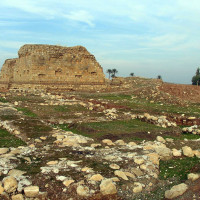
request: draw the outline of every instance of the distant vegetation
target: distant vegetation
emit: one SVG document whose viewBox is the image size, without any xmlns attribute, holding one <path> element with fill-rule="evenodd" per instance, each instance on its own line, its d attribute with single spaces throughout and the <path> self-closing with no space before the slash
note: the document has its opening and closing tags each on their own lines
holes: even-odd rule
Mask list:
<svg viewBox="0 0 200 200">
<path fill-rule="evenodd" d="M 196 73 L 196 75 L 192 77 L 192 85 L 197 85 L 197 87 L 200 83 L 200 68 L 197 68 Z"/>
<path fill-rule="evenodd" d="M 112 78 L 116 77 L 116 75 L 118 72 L 118 70 L 114 68 L 115 69 L 109 69 L 105 72 L 109 74 L 109 80 L 111 76 Z"/>
<path fill-rule="evenodd" d="M 130 76 L 133 77 L 134 75 L 134 73 L 130 73 Z"/>
<path fill-rule="evenodd" d="M 162 81 L 162 77 L 163 76 L 159 75 L 158 74 L 157 79 L 161 79 Z"/>
</svg>

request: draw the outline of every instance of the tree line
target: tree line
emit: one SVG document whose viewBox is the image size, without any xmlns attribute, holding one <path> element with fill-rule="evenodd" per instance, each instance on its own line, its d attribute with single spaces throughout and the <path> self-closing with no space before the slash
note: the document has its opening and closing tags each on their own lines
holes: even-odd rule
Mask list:
<svg viewBox="0 0 200 200">
<path fill-rule="evenodd" d="M 197 68 L 195 76 L 192 77 L 192 85 L 196 85 L 199 86 L 200 84 L 200 68 Z"/>
<path fill-rule="evenodd" d="M 114 68 L 115 69 L 109 69 L 105 72 L 109 74 L 109 80 L 111 78 L 115 78 L 117 73 L 118 73 L 118 70 Z M 134 77 L 135 75 L 132 71 L 129 75 L 130 77 Z M 159 75 L 158 74 L 157 79 L 162 79 L 161 75 Z"/>
<path fill-rule="evenodd" d="M 196 73 L 192 78 L 192 85 L 196 85 L 199 86 L 200 84 L 200 68 L 198 67 L 196 71 Z M 114 68 L 115 69 L 109 69 L 106 71 L 109 75 L 109 79 L 111 78 L 115 78 L 117 73 L 118 73 L 118 70 Z M 162 79 L 162 77 L 163 76 L 159 75 L 158 74 L 157 79 Z M 136 75 L 132 72 L 131 74 L 130 72 L 130 77 L 132 77 Z"/>
</svg>

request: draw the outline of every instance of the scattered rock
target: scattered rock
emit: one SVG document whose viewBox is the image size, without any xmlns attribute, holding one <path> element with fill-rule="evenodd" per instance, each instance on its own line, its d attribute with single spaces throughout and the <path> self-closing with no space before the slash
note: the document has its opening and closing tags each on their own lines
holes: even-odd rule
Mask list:
<svg viewBox="0 0 200 200">
<path fill-rule="evenodd" d="M 131 146 L 135 146 L 138 145 L 134 142 L 129 142 L 128 145 Z"/>
<path fill-rule="evenodd" d="M 172 153 L 171 149 L 170 149 L 166 147 L 157 147 L 155 148 L 156 152 L 157 154 L 158 152 L 158 154 L 162 160 L 168 160 L 172 158 Z"/>
<path fill-rule="evenodd" d="M 67 187 L 76 181 L 72 180 L 66 180 L 62 182 L 64 183 L 63 184 Z"/>
<path fill-rule="evenodd" d="M 40 143 L 42 143 L 42 140 L 39 139 L 35 139 L 35 142 Z"/>
<path fill-rule="evenodd" d="M 43 137 L 43 136 L 39 138 L 42 140 L 46 140 L 47 138 L 48 137 Z"/>
<path fill-rule="evenodd" d="M 11 193 L 15 192 L 18 186 L 17 180 L 13 177 L 11 176 L 9 176 L 3 179 L 4 189 L 7 193 Z"/>
<path fill-rule="evenodd" d="M 99 144 L 91 144 L 91 147 L 96 148 L 97 147 L 101 147 L 103 145 Z"/>
<path fill-rule="evenodd" d="M 129 180 L 128 179 L 126 175 L 123 171 L 117 170 L 114 172 L 115 175 L 125 180 Z"/>
<path fill-rule="evenodd" d="M 121 145 L 122 146 L 127 144 L 122 140 L 118 140 L 116 141 L 115 142 L 116 145 Z"/>
<path fill-rule="evenodd" d="M 185 193 L 188 188 L 189 187 L 185 184 L 183 183 L 172 187 L 171 189 L 166 191 L 165 194 L 165 198 L 170 199 L 172 199 L 182 195 L 184 193 Z"/>
<path fill-rule="evenodd" d="M 117 192 L 116 186 L 115 185 L 112 180 L 113 179 L 105 179 L 104 181 L 103 179 L 100 185 L 100 190 L 103 195 L 107 195 L 116 194 Z"/>
<path fill-rule="evenodd" d="M 58 163 L 58 161 L 50 161 L 46 164 L 49 165 L 57 165 Z"/>
<path fill-rule="evenodd" d="M 184 146 L 183 148 L 182 146 L 183 154 L 188 157 L 193 157 L 194 155 L 194 153 L 192 149 L 190 148 L 192 147 Z"/>
<path fill-rule="evenodd" d="M 165 143 L 166 141 L 163 137 L 159 136 L 157 136 L 156 140 L 159 142 Z"/>
<path fill-rule="evenodd" d="M 138 168 L 132 168 L 132 172 L 138 177 L 142 176 L 143 174 L 143 172 Z"/>
<path fill-rule="evenodd" d="M 144 159 L 142 158 L 136 157 L 135 159 L 134 157 L 134 162 L 139 165 L 143 164 L 144 163 Z"/>
<path fill-rule="evenodd" d="M 199 174 L 189 173 L 191 174 L 187 174 L 189 175 L 187 176 L 189 180 L 195 181 L 196 180 L 200 177 L 200 175 Z"/>
<path fill-rule="evenodd" d="M 89 196 L 89 188 L 87 186 L 83 186 L 81 185 L 77 187 L 77 194 L 81 196 Z"/>
<path fill-rule="evenodd" d="M 134 185 L 133 192 L 136 193 L 140 193 L 141 192 L 143 188 L 141 183 L 137 182 L 135 182 Z"/>
<path fill-rule="evenodd" d="M 93 171 L 92 168 L 85 167 L 80 170 L 83 172 L 92 172 Z"/>
<path fill-rule="evenodd" d="M 109 146 L 116 145 L 109 139 L 105 139 L 101 141 L 103 142 L 101 143 L 107 144 Z"/>
<path fill-rule="evenodd" d="M 89 180 L 94 181 L 99 181 L 103 180 L 103 176 L 99 174 L 95 174 L 97 175 L 93 175 Z"/>
<path fill-rule="evenodd" d="M 159 165 L 159 155 L 156 153 L 151 153 L 146 155 L 150 158 L 149 159 L 153 164 L 158 165 Z"/>
<path fill-rule="evenodd" d="M 37 186 L 28 186 L 30 187 L 26 187 L 25 186 L 24 191 L 26 197 L 32 197 L 30 198 L 36 197 L 37 197 L 37 196 L 39 193 L 39 187 Z"/>
<path fill-rule="evenodd" d="M 121 181 L 118 179 L 120 178 L 114 177 L 110 179 L 112 179 L 112 181 L 117 182 Z"/>
<path fill-rule="evenodd" d="M 12 196 L 12 200 L 24 200 L 23 195 L 21 194 L 16 194 L 18 195 L 14 195 Z"/>
<path fill-rule="evenodd" d="M 120 169 L 120 166 L 116 164 L 111 164 L 108 166 L 112 169 L 116 169 L 114 170 Z"/>
<path fill-rule="evenodd" d="M 19 177 L 26 173 L 27 172 L 19 170 L 13 169 L 9 171 L 8 175 L 15 177 Z"/>
<path fill-rule="evenodd" d="M 135 178 L 135 175 L 129 172 L 124 172 L 126 176 L 133 178 Z"/>
<path fill-rule="evenodd" d="M 4 191 L 4 189 L 0 183 L 0 196 Z"/>
<path fill-rule="evenodd" d="M 173 156 L 178 157 L 180 157 L 182 155 L 181 151 L 180 151 L 176 149 L 172 149 L 172 152 Z"/>
<path fill-rule="evenodd" d="M 7 153 L 9 150 L 9 148 L 0 148 L 0 155 Z"/>
</svg>

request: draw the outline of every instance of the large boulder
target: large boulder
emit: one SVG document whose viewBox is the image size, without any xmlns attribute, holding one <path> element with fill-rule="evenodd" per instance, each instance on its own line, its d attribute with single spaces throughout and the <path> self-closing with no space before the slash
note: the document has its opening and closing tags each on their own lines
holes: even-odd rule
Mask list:
<svg viewBox="0 0 200 200">
<path fill-rule="evenodd" d="M 170 199 L 176 198 L 176 197 L 180 196 L 185 193 L 188 188 L 189 187 L 185 184 L 183 183 L 172 187 L 171 189 L 166 191 L 165 194 L 165 198 Z"/>
<path fill-rule="evenodd" d="M 39 193 L 39 187 L 37 186 L 28 186 L 30 187 L 26 187 L 25 186 L 24 191 L 26 197 L 31 197 L 29 198 L 37 197 Z"/>
<path fill-rule="evenodd" d="M 7 177 L 3 179 L 4 189 L 7 193 L 14 193 L 16 190 L 18 186 L 18 185 L 17 181 L 14 177 L 10 176 L 8 177 Z"/>
<path fill-rule="evenodd" d="M 100 185 L 100 190 L 103 195 L 107 195 L 116 194 L 117 192 L 116 186 L 115 185 L 111 179 L 105 179 L 104 181 L 103 179 Z"/>
<path fill-rule="evenodd" d="M 190 149 L 192 148 L 188 146 L 184 146 L 183 148 L 182 146 L 183 154 L 188 157 L 193 157 L 194 155 L 194 153 L 192 149 Z"/>
</svg>

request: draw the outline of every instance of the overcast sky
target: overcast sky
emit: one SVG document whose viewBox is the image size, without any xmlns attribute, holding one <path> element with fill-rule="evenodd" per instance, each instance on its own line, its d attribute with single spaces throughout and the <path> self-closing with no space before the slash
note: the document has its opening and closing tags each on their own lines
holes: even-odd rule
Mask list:
<svg viewBox="0 0 200 200">
<path fill-rule="evenodd" d="M 68 46 L 83 45 L 94 55 L 104 70 L 115 68 L 119 71 L 118 76 L 128 76 L 132 72 L 139 76 L 154 78 L 161 74 L 164 81 L 169 82 L 191 84 L 191 79 L 200 63 L 200 0 L 97 0 L 0 0 L 0 67 L 4 63 L 5 59 L 17 57 L 17 50 L 24 44 L 54 44 Z"/>
</svg>

